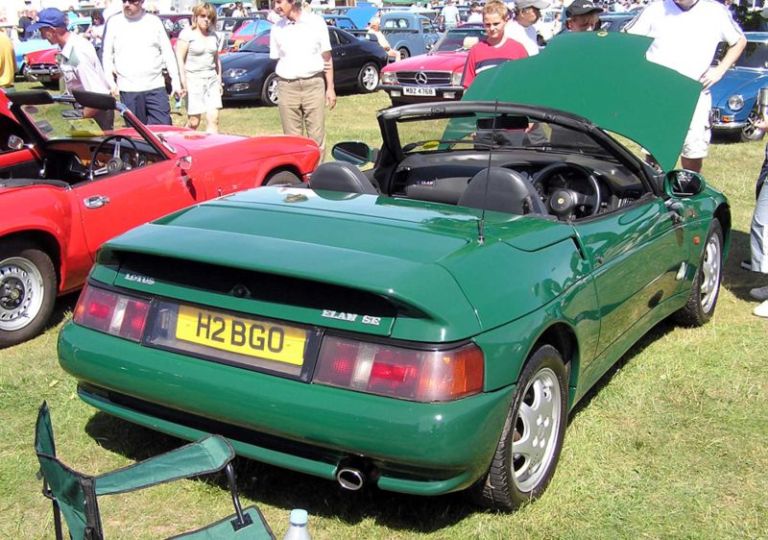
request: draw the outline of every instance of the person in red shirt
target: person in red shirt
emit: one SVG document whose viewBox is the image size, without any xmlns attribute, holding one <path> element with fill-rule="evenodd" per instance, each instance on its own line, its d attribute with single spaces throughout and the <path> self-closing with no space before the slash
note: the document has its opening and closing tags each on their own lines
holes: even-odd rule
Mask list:
<svg viewBox="0 0 768 540">
<path fill-rule="evenodd" d="M 486 38 L 471 48 L 464 69 L 462 81 L 463 88 L 468 88 L 474 80 L 478 73 L 496 66 L 504 62 L 527 57 L 528 55 L 523 45 L 505 36 L 504 30 L 508 15 L 508 9 L 502 1 L 492 0 L 485 4 L 483 11 L 483 22 Z"/>
</svg>

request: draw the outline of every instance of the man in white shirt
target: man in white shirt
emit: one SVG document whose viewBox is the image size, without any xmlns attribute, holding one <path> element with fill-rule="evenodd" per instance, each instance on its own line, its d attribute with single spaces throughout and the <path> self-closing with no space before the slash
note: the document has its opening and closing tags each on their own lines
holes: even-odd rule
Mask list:
<svg viewBox="0 0 768 540">
<path fill-rule="evenodd" d="M 445 5 L 440 14 L 438 22 L 444 26 L 445 30 L 449 30 L 455 28 L 460 22 L 460 16 L 458 8 L 454 4 L 454 0 L 446 0 Z"/>
<path fill-rule="evenodd" d="M 270 37 L 270 58 L 278 60 L 275 70 L 278 80 L 277 92 L 279 112 L 284 133 L 294 135 L 306 135 L 318 143 L 323 157 L 325 148 L 325 105 L 332 109 L 336 102 L 330 40 L 327 26 L 321 17 L 308 11 L 303 11 L 298 0 L 275 0 L 274 9 L 283 18 L 272 26 Z"/>
<path fill-rule="evenodd" d="M 654 39 L 646 54 L 647 60 L 666 66 L 701 83 L 703 87 L 682 151 L 681 163 L 684 168 L 697 172 L 701 171 L 703 160 L 707 155 L 710 136 L 709 114 L 711 107 L 711 97 L 709 90 L 737 60 L 746 45 L 746 39 L 741 29 L 724 6 L 715 0 L 657 0 L 646 7 L 640 15 L 625 28 L 626 32 L 647 36 Z M 721 40 L 730 46 L 718 66 L 711 66 L 716 49 Z"/>
<path fill-rule="evenodd" d="M 470 13 L 467 20 L 467 24 L 483 24 L 483 7 L 477 2 L 475 1 L 470 4 Z"/>
<path fill-rule="evenodd" d="M 244 8 L 242 2 L 236 2 L 233 10 L 231 16 L 234 17 L 242 18 L 246 16 L 246 13 Z"/>
<path fill-rule="evenodd" d="M 58 45 L 62 50 L 57 56 L 57 62 L 68 93 L 76 90 L 84 90 L 90 92 L 109 94 L 110 90 L 108 82 L 93 46 L 88 40 L 79 35 L 70 32 L 67 28 L 67 15 L 57 8 L 46 8 L 39 13 L 38 21 L 31 26 L 33 30 L 39 29 L 42 36 L 53 45 Z M 114 111 L 92 109 L 85 107 L 82 115 L 87 118 L 94 118 L 103 130 L 111 130 L 113 126 Z"/>
<path fill-rule="evenodd" d="M 522 44 L 530 57 L 539 53 L 539 49 L 537 37 L 537 32 L 534 25 L 541 17 L 541 10 L 547 8 L 550 4 L 548 0 L 520 0 L 515 2 L 515 6 L 513 18 L 508 21 L 505 27 L 505 34 L 507 38 L 514 40 Z"/>
<path fill-rule="evenodd" d="M 108 20 L 103 43 L 102 62 L 113 95 L 118 98 L 145 124 L 172 125 L 168 95 L 165 88 L 163 68 L 167 69 L 171 79 L 172 92 L 178 97 L 183 97 L 176 58 L 162 22 L 157 16 L 145 12 L 143 6 L 144 0 L 123 0 L 123 12 L 113 16 Z"/>
</svg>

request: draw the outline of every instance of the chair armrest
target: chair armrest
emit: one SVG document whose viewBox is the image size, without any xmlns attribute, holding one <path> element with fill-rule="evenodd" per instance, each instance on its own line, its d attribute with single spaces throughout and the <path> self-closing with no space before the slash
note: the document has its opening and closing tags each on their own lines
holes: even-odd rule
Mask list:
<svg viewBox="0 0 768 540">
<path fill-rule="evenodd" d="M 235 453 L 229 442 L 221 436 L 213 435 L 201 440 L 135 464 L 94 478 L 96 494 L 101 495 L 121 493 L 135 490 L 166 482 L 220 471 L 234 458 Z"/>
<path fill-rule="evenodd" d="M 254 505 L 243 510 L 246 517 L 246 524 L 236 529 L 237 516 L 233 515 L 205 527 L 169 538 L 168 540 L 209 540 L 213 538 L 221 540 L 228 539 L 236 540 L 241 539 L 246 540 L 274 540 L 275 536 L 260 511 Z"/>
</svg>

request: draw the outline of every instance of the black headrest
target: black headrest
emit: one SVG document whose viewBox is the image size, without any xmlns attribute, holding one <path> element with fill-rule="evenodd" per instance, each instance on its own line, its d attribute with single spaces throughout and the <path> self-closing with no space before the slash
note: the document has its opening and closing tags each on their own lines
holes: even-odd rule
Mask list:
<svg viewBox="0 0 768 540">
<path fill-rule="evenodd" d="M 532 214 L 546 214 L 546 209 L 531 182 L 520 173 L 512 170 L 500 167 L 489 167 L 478 172 L 471 178 L 457 205 L 519 215 Z"/>
<path fill-rule="evenodd" d="M 370 180 L 355 166 L 345 162 L 328 162 L 320 165 L 310 177 L 309 186 L 312 189 L 317 189 L 353 193 L 378 195 L 378 192 Z"/>
</svg>

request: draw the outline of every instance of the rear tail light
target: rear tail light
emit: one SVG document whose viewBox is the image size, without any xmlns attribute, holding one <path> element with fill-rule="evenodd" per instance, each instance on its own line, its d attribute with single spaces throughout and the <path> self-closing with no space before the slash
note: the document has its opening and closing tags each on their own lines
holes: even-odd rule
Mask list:
<svg viewBox="0 0 768 540">
<path fill-rule="evenodd" d="M 81 294 L 74 312 L 74 322 L 82 326 L 134 341 L 140 341 L 144 330 L 150 305 L 148 301 L 138 298 L 101 289 L 86 285 Z"/>
<path fill-rule="evenodd" d="M 424 402 L 455 400 L 482 391 L 484 376 L 484 360 L 482 352 L 476 345 L 471 344 L 447 351 L 432 351 L 416 350 L 327 336 L 323 342 L 313 382 L 346 388 L 362 392 Z"/>
</svg>

